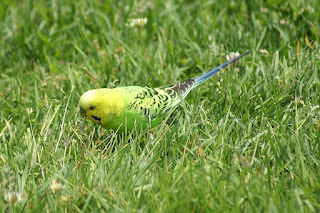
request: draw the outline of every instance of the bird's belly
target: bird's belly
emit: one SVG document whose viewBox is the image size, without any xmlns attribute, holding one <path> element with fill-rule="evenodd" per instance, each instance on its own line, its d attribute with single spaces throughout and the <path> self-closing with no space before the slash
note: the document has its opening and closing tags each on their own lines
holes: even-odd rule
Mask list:
<svg viewBox="0 0 320 213">
<path fill-rule="evenodd" d="M 126 114 L 128 115 L 123 115 L 113 122 L 105 125 L 103 127 L 107 129 L 112 129 L 115 131 L 123 132 L 124 131 L 131 131 L 135 129 L 139 131 L 147 128 L 151 128 L 159 124 L 161 121 L 163 117 L 163 116 L 155 118 L 155 119 L 149 121 L 144 118 L 144 117 L 138 115 Z"/>
</svg>

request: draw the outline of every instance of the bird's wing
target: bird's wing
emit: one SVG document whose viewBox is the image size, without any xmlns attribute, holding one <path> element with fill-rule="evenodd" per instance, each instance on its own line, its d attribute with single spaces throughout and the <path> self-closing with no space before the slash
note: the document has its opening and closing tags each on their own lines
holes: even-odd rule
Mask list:
<svg viewBox="0 0 320 213">
<path fill-rule="evenodd" d="M 178 94 L 178 98 L 176 98 L 172 104 L 172 107 L 174 107 L 178 105 L 181 101 L 183 99 L 187 96 L 189 92 L 193 89 L 195 84 L 195 80 L 191 78 L 187 80 L 176 84 L 168 88 L 167 89 L 167 90 L 174 91 L 177 96 Z"/>
<path fill-rule="evenodd" d="M 126 105 L 126 110 L 134 113 L 138 113 L 142 115 L 147 120 L 152 120 L 164 114 L 169 111 L 172 107 L 172 103 L 178 98 L 176 92 L 169 88 L 156 88 L 140 87 L 133 93 L 135 93 L 133 97 Z"/>
<path fill-rule="evenodd" d="M 126 110 L 133 112 L 138 113 L 144 116 L 148 120 L 152 120 L 166 113 L 177 106 L 186 96 L 190 91 L 192 89 L 195 82 L 193 79 L 188 79 L 186 81 L 169 86 L 157 88 L 139 87 L 131 88 L 131 97 L 130 101 L 126 105 Z"/>
</svg>

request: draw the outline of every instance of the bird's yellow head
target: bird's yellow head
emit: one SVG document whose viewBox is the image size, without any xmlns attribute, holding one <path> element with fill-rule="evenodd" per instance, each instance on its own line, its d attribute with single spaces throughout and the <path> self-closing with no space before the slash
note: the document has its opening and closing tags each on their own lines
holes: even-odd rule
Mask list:
<svg viewBox="0 0 320 213">
<path fill-rule="evenodd" d="M 94 122 L 103 126 L 110 124 L 113 121 L 117 119 L 120 115 L 124 107 L 124 103 L 121 94 L 117 91 L 113 89 L 97 89 L 95 90 L 90 90 L 86 92 L 81 96 L 79 101 L 80 113 L 81 115 L 85 116 Z"/>
</svg>

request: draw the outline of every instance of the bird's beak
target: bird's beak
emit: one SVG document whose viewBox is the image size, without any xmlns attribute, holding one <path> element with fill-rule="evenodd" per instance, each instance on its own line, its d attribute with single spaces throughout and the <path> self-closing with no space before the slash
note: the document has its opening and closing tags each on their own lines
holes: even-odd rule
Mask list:
<svg viewBox="0 0 320 213">
<path fill-rule="evenodd" d="M 82 116 L 86 116 L 86 110 L 82 107 L 81 106 L 79 107 L 80 111 L 80 115 Z"/>
</svg>

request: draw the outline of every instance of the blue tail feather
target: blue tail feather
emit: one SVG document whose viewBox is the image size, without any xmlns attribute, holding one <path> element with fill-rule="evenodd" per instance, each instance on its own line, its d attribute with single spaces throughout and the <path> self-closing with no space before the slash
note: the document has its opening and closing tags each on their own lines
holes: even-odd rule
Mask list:
<svg viewBox="0 0 320 213">
<path fill-rule="evenodd" d="M 246 55 L 250 53 L 252 51 L 248 51 L 234 58 L 233 58 L 226 62 L 213 69 L 202 75 L 195 78 L 195 83 L 193 87 L 195 87 L 201 84 L 207 80 L 222 69 L 226 67 L 237 60 Z"/>
</svg>

